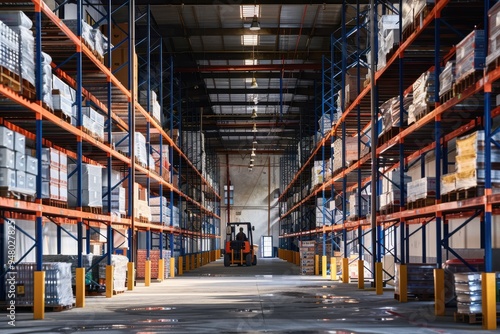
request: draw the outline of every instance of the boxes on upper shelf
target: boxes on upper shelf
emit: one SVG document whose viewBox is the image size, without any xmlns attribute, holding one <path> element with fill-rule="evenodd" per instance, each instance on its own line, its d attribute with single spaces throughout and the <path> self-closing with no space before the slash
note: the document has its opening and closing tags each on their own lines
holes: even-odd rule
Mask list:
<svg viewBox="0 0 500 334">
<path fill-rule="evenodd" d="M 16 174 L 15 170 L 9 168 L 1 167 L 0 168 L 0 187 L 6 187 L 11 188 L 16 187 Z"/>
<path fill-rule="evenodd" d="M 0 126 L 0 147 L 8 148 L 9 149 L 14 150 L 14 131 L 2 126 Z"/>
<path fill-rule="evenodd" d="M 14 151 L 10 149 L 2 147 L 0 147 L 0 167 L 6 168 L 15 169 L 16 166 L 15 161 L 16 156 Z"/>
<path fill-rule="evenodd" d="M 407 198 L 408 202 L 413 202 L 420 199 L 435 198 L 436 194 L 436 177 L 426 177 L 409 182 L 407 188 Z"/>
<path fill-rule="evenodd" d="M 89 164 L 81 164 L 82 182 L 81 180 L 83 190 L 93 190 L 97 189 L 101 190 L 102 186 L 102 167 Z M 69 178 L 68 183 L 68 188 L 71 190 L 77 190 L 77 178 L 76 173 Z M 68 172 L 71 173 L 76 169 L 77 165 L 75 164 L 69 164 L 68 168 Z"/>
</svg>

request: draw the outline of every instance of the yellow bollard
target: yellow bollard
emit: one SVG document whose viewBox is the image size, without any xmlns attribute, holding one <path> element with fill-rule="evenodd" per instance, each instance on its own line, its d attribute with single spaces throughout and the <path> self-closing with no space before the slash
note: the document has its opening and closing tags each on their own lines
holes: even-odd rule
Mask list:
<svg viewBox="0 0 500 334">
<path fill-rule="evenodd" d="M 349 273 L 349 259 L 347 258 L 342 258 L 342 282 L 345 283 L 349 283 L 350 276 Z"/>
<path fill-rule="evenodd" d="M 402 302 L 407 302 L 407 266 L 403 264 L 399 266 L 399 293 L 400 293 L 399 297 L 399 301 Z"/>
<path fill-rule="evenodd" d="M 364 261 L 362 260 L 358 260 L 358 289 L 364 289 Z"/>
<path fill-rule="evenodd" d="M 316 276 L 319 275 L 319 255 L 317 254 L 315 254 L 314 259 L 314 273 Z"/>
<path fill-rule="evenodd" d="M 335 257 L 331 257 L 330 260 L 330 276 L 331 280 L 335 281 L 338 280 L 337 269 L 337 262 Z"/>
<path fill-rule="evenodd" d="M 376 262 L 375 265 L 376 290 L 376 294 L 378 295 L 382 295 L 383 293 L 383 267 L 381 262 Z"/>
<path fill-rule="evenodd" d="M 114 286 L 113 288 L 114 276 L 113 278 L 114 272 L 114 266 L 110 265 L 107 265 L 106 268 L 106 298 L 110 298 L 113 296 L 113 292 Z"/>
<path fill-rule="evenodd" d="M 145 263 L 145 276 L 144 283 L 146 287 L 149 287 L 151 283 L 151 260 L 146 260 Z"/>
<path fill-rule="evenodd" d="M 158 275 L 157 280 L 161 282 L 162 281 L 165 279 L 165 260 L 163 259 L 159 259 L 158 262 Z"/>
<path fill-rule="evenodd" d="M 496 288 L 497 290 L 496 281 L 496 273 L 482 273 L 482 311 L 483 317 L 482 328 L 486 330 L 497 330 L 497 319 Z"/>
<path fill-rule="evenodd" d="M 33 318 L 35 320 L 43 320 L 45 312 L 45 271 L 34 271 L 34 304 L 33 311 L 34 309 Z"/>
<path fill-rule="evenodd" d="M 85 268 L 76 268 L 76 284 L 75 291 L 76 297 L 75 306 L 79 308 L 81 308 L 85 307 Z"/>
<path fill-rule="evenodd" d="M 435 302 L 435 315 L 440 316 L 445 315 L 445 280 L 444 269 L 434 269 L 434 280 Z"/>
<path fill-rule="evenodd" d="M 135 270 L 134 266 L 134 262 L 128 262 L 127 269 L 128 269 L 127 274 L 127 290 L 131 291 L 134 289 L 135 281 L 135 277 L 134 272 Z"/>
<path fill-rule="evenodd" d="M 171 257 L 170 260 L 170 278 L 174 278 L 175 276 L 175 257 Z"/>
<path fill-rule="evenodd" d="M 179 256 L 178 263 L 178 274 L 179 276 L 183 275 L 183 257 L 181 256 Z"/>
<path fill-rule="evenodd" d="M 327 257 L 328 256 L 324 255 L 322 257 L 322 276 L 323 278 L 327 278 Z"/>
</svg>

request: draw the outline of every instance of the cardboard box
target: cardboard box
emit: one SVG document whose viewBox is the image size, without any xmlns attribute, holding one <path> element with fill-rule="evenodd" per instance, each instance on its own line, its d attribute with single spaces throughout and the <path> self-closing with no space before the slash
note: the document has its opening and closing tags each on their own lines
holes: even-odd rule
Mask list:
<svg viewBox="0 0 500 334">
<path fill-rule="evenodd" d="M 12 169 L 15 169 L 16 163 L 15 165 L 15 160 L 16 156 L 14 151 L 8 148 L 2 147 L 0 147 L 0 167 Z"/>
<path fill-rule="evenodd" d="M 0 147 L 8 148 L 9 149 L 13 150 L 14 148 L 14 133 L 12 130 L 5 128 L 7 127 L 0 126 Z"/>
</svg>

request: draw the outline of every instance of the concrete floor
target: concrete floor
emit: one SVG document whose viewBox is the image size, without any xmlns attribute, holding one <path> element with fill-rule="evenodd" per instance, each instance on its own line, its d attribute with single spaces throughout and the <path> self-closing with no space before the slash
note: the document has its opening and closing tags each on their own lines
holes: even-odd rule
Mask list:
<svg viewBox="0 0 500 334">
<path fill-rule="evenodd" d="M 146 287 L 141 283 L 132 291 L 117 295 L 110 299 L 102 297 L 86 297 L 86 308 L 57 312 L 47 312 L 45 320 L 33 321 L 31 313 L 17 313 L 16 327 L 8 327 L 5 318 L 0 325 L 0 333 L 133 333 L 142 334 L 169 333 L 255 333 L 259 332 L 274 333 L 413 333 L 493 333 L 493 331 L 481 331 L 481 325 L 458 324 L 453 321 L 453 308 L 448 308 L 445 317 L 434 317 L 433 302 L 410 302 L 402 304 L 393 300 L 393 291 L 387 289 L 382 296 L 377 296 L 372 289 L 358 290 L 356 284 L 344 284 L 313 276 L 298 276 L 298 267 L 278 259 L 260 259 L 256 267 L 224 267 L 221 260 L 189 272 L 182 276 Z"/>
</svg>

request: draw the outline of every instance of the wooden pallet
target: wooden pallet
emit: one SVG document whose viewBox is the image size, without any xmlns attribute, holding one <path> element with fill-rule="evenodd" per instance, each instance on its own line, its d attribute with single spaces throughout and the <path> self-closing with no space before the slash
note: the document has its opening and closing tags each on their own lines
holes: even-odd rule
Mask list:
<svg viewBox="0 0 500 334">
<path fill-rule="evenodd" d="M 483 77 L 483 72 L 482 70 L 478 70 L 470 73 L 459 80 L 458 79 L 454 85 L 454 88 L 457 96 L 463 92 L 468 88 L 473 85 L 480 79 Z"/>
<path fill-rule="evenodd" d="M 42 199 L 42 204 L 54 207 L 63 208 L 68 208 L 68 204 L 66 201 L 62 201 L 51 199 Z"/>
<path fill-rule="evenodd" d="M 94 214 L 102 214 L 102 207 L 82 207 L 82 211 Z"/>
<path fill-rule="evenodd" d="M 64 121 L 69 124 L 71 124 L 71 116 L 70 116 L 66 114 L 61 110 L 53 110 L 52 113 Z"/>
<path fill-rule="evenodd" d="M 477 197 L 485 195 L 484 194 L 484 187 L 474 187 L 468 189 L 456 190 L 444 195 L 442 195 L 442 202 L 450 202 L 468 199 Z"/>
<path fill-rule="evenodd" d="M 34 202 L 35 200 L 35 196 L 21 193 L 10 190 L 7 188 L 2 187 L 1 189 L 0 187 L 0 197 L 2 197 L 17 200 L 22 200 L 28 202 Z"/>
<path fill-rule="evenodd" d="M 482 317 L 483 319 L 482 313 L 464 313 L 454 312 L 454 320 L 455 322 L 473 324 L 482 323 Z"/>
<path fill-rule="evenodd" d="M 443 104 L 450 100 L 456 96 L 455 91 L 455 87 L 456 86 L 452 85 L 452 88 L 448 91 L 440 95 L 440 103 Z"/>
<path fill-rule="evenodd" d="M 378 145 L 382 145 L 389 141 L 391 139 L 395 137 L 399 132 L 399 128 L 394 127 L 390 129 L 382 134 L 378 139 Z"/>
<path fill-rule="evenodd" d="M 435 198 L 424 198 L 422 199 L 417 199 L 417 200 L 412 202 L 408 202 L 407 206 L 410 210 L 422 208 L 436 204 L 435 203 Z"/>
<path fill-rule="evenodd" d="M 431 106 L 426 106 L 425 110 L 421 111 L 420 113 L 415 115 L 416 122 L 420 120 L 428 114 L 435 108 Z"/>
<path fill-rule="evenodd" d="M 398 205 L 388 205 L 380 209 L 380 213 L 383 215 L 392 214 L 400 211 L 400 206 Z"/>
<path fill-rule="evenodd" d="M 36 100 L 36 90 L 34 85 L 25 79 L 22 79 L 22 82 L 21 95 L 27 99 L 32 101 Z"/>
<path fill-rule="evenodd" d="M 20 76 L 4 67 L 0 66 L 0 84 L 10 88 L 11 89 L 15 92 L 21 92 L 21 88 L 22 86 Z"/>
<path fill-rule="evenodd" d="M 117 291 L 118 290 L 113 290 L 113 295 L 117 295 L 122 294 L 126 291 L 125 290 Z"/>
</svg>

